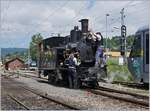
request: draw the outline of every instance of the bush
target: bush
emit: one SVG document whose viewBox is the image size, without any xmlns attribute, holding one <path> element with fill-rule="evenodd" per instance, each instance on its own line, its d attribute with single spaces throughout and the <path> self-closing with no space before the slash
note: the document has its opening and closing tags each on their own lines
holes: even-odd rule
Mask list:
<svg viewBox="0 0 150 111">
<path fill-rule="evenodd" d="M 107 66 L 108 76 L 108 80 L 111 81 L 122 81 L 129 82 L 133 81 L 133 78 L 131 74 L 128 69 L 128 66 L 126 65 L 118 65 L 119 61 L 119 58 L 115 57 L 116 58 L 112 57 L 108 59 L 107 64 L 108 68 Z"/>
</svg>

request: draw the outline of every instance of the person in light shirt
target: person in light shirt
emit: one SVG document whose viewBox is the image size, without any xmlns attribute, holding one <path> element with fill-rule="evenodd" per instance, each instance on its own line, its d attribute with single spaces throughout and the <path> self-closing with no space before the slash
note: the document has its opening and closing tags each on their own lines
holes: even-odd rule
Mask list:
<svg viewBox="0 0 150 111">
<path fill-rule="evenodd" d="M 69 87 L 71 88 L 75 88 L 76 90 L 77 86 L 77 75 L 76 66 L 80 65 L 79 64 L 77 59 L 74 55 L 74 53 L 71 53 L 69 56 L 69 67 L 68 65 L 69 71 L 68 77 L 69 83 Z"/>
</svg>

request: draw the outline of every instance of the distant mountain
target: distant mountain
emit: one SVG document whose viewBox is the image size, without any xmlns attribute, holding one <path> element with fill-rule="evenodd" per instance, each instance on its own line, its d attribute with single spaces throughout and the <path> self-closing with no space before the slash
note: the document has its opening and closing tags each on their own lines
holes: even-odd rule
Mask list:
<svg viewBox="0 0 150 111">
<path fill-rule="evenodd" d="M 28 49 L 26 48 L 1 48 L 1 56 L 2 58 L 9 54 L 10 55 L 16 53 L 24 53 L 28 51 Z"/>
</svg>

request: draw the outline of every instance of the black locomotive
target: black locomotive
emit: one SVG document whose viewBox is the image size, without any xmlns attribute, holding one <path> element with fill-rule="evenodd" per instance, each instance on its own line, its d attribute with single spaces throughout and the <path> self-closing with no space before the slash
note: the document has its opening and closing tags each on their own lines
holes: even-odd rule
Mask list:
<svg viewBox="0 0 150 111">
<path fill-rule="evenodd" d="M 95 86 L 98 84 L 97 81 L 97 74 L 92 71 L 93 70 L 94 70 L 95 61 L 95 57 L 98 46 L 99 46 L 104 43 L 101 35 L 101 40 L 93 40 L 89 37 L 92 36 L 89 30 L 88 29 L 88 19 L 82 19 L 81 21 L 80 19 L 81 25 L 81 30 L 79 30 L 78 26 L 75 26 L 73 30 L 71 30 L 70 35 L 65 37 L 59 36 L 51 37 L 43 40 L 39 45 L 39 67 L 38 65 L 39 73 L 44 73 L 44 76 L 48 76 L 48 80 L 49 82 L 54 84 L 57 83 L 69 85 L 68 78 L 68 67 L 65 66 L 65 53 L 70 51 L 74 51 L 74 52 L 78 51 L 80 60 L 81 62 L 79 66 L 77 68 L 76 66 L 77 75 L 77 79 L 78 87 L 85 85 L 91 86 Z"/>
</svg>

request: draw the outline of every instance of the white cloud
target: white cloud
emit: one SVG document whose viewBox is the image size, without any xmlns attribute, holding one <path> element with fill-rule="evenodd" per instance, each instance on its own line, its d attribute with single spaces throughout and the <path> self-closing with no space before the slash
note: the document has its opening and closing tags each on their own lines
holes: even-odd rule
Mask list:
<svg viewBox="0 0 150 111">
<path fill-rule="evenodd" d="M 89 18 L 89 24 L 90 24 L 89 28 L 95 31 L 101 31 L 104 36 L 105 36 L 105 26 L 106 13 L 109 13 L 110 15 L 108 18 L 108 23 L 112 25 L 108 26 L 109 31 L 114 30 L 114 32 L 109 33 L 110 36 L 115 35 L 119 35 L 120 33 L 121 32 L 113 29 L 114 26 L 119 27 L 120 27 L 120 19 L 117 19 L 121 16 L 120 13 L 121 8 L 125 7 L 125 16 L 126 14 L 125 22 L 127 26 L 128 32 L 128 34 L 132 34 L 141 26 L 149 23 L 150 17 L 149 12 L 150 2 L 146 1 L 133 1 L 135 2 L 127 1 L 98 1 L 93 0 L 83 1 L 42 1 L 34 1 L 36 0 L 28 1 L 13 1 L 9 0 L 11 1 L 2 1 L 1 8 L 1 35 L 0 39 L 6 39 L 6 36 L 11 39 L 15 39 L 17 41 L 21 41 L 23 38 L 25 42 L 23 46 L 28 45 L 29 41 L 31 38 L 32 34 L 39 32 L 40 32 L 46 37 L 50 36 L 51 33 L 59 33 L 59 32 L 64 35 L 69 34 L 74 25 L 79 25 L 80 27 L 80 22 L 79 24 L 78 20 L 84 18 Z M 16 44 L 18 47 L 23 45 L 20 43 Z M 11 46 L 9 43 L 6 45 Z M 0 47 L 4 47 L 2 44 Z"/>
</svg>

